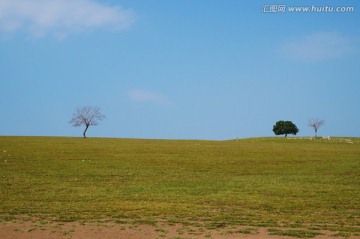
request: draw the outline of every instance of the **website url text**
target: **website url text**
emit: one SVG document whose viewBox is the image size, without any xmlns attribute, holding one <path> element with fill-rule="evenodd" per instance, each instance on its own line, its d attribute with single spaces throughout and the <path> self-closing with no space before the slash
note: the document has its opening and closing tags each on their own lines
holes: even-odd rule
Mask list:
<svg viewBox="0 0 360 239">
<path fill-rule="evenodd" d="M 319 6 L 311 5 L 313 6 L 291 6 L 283 5 L 270 4 L 266 5 L 262 5 L 261 12 L 264 13 L 283 13 L 287 12 L 300 13 L 348 13 L 355 12 L 355 7 L 351 6 L 329 6 L 325 5 Z"/>
</svg>

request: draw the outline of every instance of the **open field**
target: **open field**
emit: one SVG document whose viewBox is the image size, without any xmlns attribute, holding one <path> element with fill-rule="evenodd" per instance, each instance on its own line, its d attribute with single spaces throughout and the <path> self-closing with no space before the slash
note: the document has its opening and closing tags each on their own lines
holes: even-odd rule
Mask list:
<svg viewBox="0 0 360 239">
<path fill-rule="evenodd" d="M 41 137 L 0 137 L 0 225 L 35 223 L 38 231 L 44 225 L 76 223 L 88 225 L 95 222 L 127 227 L 139 225 L 148 225 L 154 227 L 159 238 L 215 238 L 215 232 L 256 236 L 262 230 L 274 235 L 307 238 L 327 233 L 331 236 L 360 238 L 360 138 L 333 138 L 329 140 L 290 139 L 282 138 L 262 138 L 221 141 L 163 140 Z M 181 224 L 183 229 L 176 229 L 179 235 L 167 234 L 165 225 L 176 228 Z M 73 238 L 74 232 L 69 231 L 63 238 Z M 199 232 L 189 236 L 189 231 Z"/>
</svg>

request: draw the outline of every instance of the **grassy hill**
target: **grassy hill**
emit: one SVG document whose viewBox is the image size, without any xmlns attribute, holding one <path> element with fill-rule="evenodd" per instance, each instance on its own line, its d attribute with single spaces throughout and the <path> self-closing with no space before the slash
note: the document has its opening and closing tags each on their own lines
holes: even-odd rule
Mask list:
<svg viewBox="0 0 360 239">
<path fill-rule="evenodd" d="M 305 228 L 309 230 L 333 230 L 360 236 L 360 138 L 321 140 L 274 138 L 260 138 L 223 141 L 161 140 L 42 137 L 0 137 L 0 220 L 10 220 L 19 216 L 26 215 L 43 220 L 72 221 L 76 220 L 113 219 L 120 223 L 144 222 L 149 223 L 164 221 L 171 223 L 200 224 L 208 228 L 213 228 L 237 225 L 292 228 Z"/>
</svg>

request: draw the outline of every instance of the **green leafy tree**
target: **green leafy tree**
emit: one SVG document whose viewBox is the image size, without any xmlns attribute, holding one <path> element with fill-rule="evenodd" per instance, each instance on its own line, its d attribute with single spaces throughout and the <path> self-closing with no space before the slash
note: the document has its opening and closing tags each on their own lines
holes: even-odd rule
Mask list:
<svg viewBox="0 0 360 239">
<path fill-rule="evenodd" d="M 273 131 L 275 134 L 276 135 L 282 135 L 284 134 L 286 138 L 288 134 L 291 134 L 296 135 L 299 131 L 299 130 L 295 124 L 290 121 L 278 121 L 273 127 Z"/>
</svg>

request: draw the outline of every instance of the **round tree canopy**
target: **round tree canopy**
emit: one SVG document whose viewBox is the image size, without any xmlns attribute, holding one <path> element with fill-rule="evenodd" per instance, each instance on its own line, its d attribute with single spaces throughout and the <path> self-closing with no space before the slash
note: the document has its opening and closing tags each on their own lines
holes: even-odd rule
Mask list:
<svg viewBox="0 0 360 239">
<path fill-rule="evenodd" d="M 278 121 L 273 127 L 273 131 L 275 134 L 276 135 L 285 135 L 286 138 L 288 134 L 291 134 L 296 135 L 299 131 L 299 130 L 295 124 L 290 121 Z"/>
</svg>

